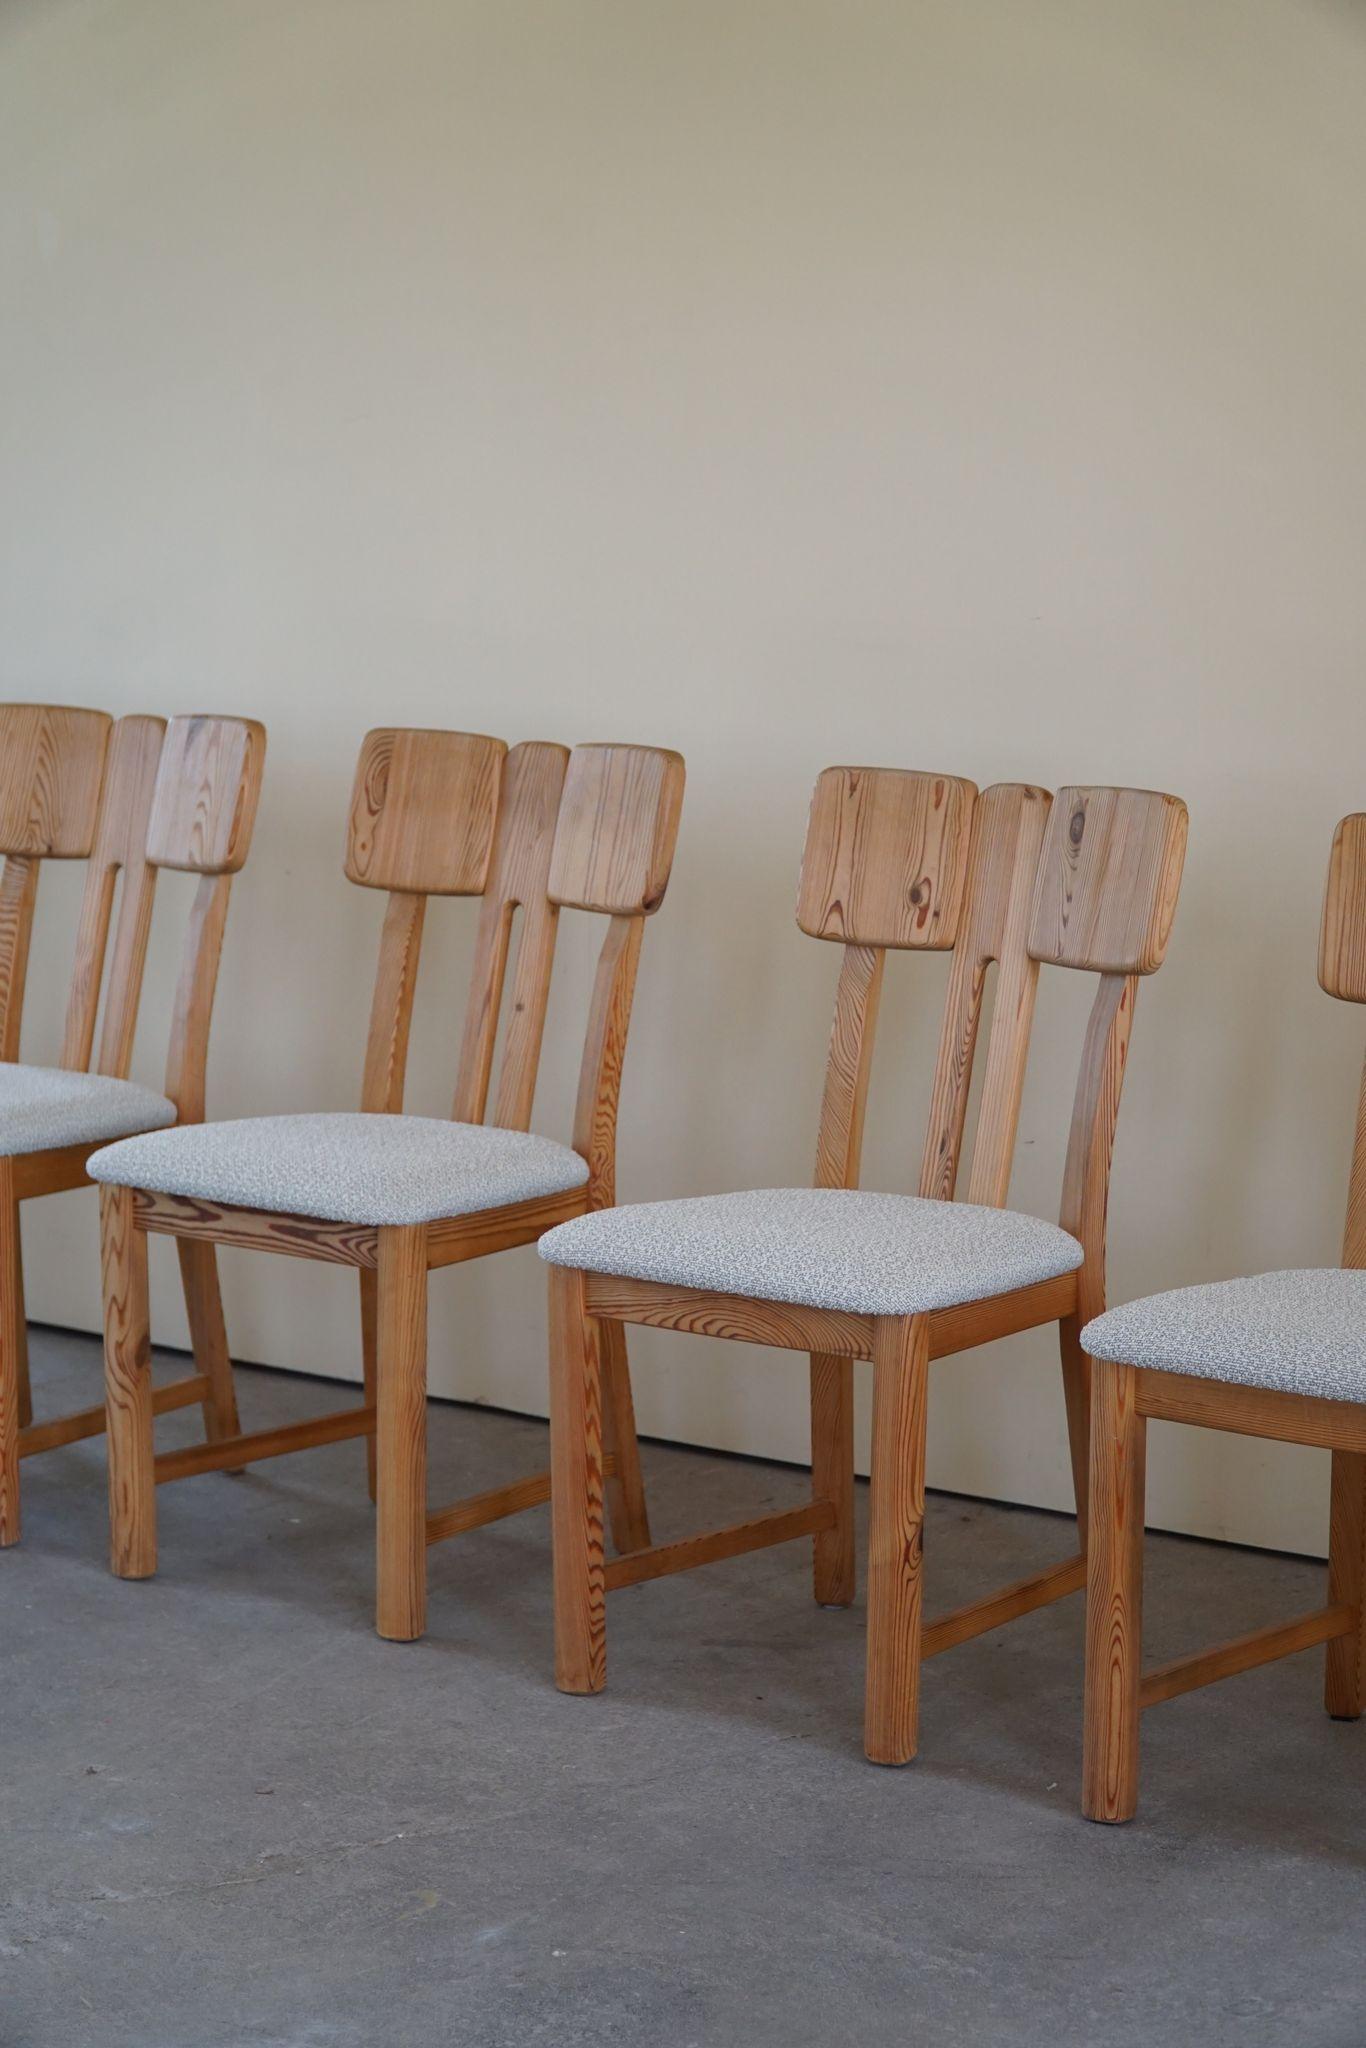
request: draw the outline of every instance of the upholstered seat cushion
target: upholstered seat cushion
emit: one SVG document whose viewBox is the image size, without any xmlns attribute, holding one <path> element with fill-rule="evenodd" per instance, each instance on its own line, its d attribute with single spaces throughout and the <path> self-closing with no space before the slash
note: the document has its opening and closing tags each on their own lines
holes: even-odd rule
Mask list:
<svg viewBox="0 0 1366 2048">
<path fill-rule="evenodd" d="M 144 1087 L 108 1076 L 0 1061 L 0 1156 L 12 1156 L 113 1139 L 174 1124 L 177 1112 L 174 1103 Z"/>
<path fill-rule="evenodd" d="M 263 1117 L 187 1126 L 110 1146 L 93 1157 L 88 1170 L 97 1180 L 236 1206 L 369 1226 L 418 1223 L 487 1210 L 579 1187 L 589 1178 L 586 1161 L 568 1147 L 527 1133 L 407 1115 L 323 1113 Z"/>
<path fill-rule="evenodd" d="M 911 1314 L 997 1295 L 1077 1269 L 1084 1260 L 1081 1245 L 1058 1227 L 1031 1216 L 979 1206 L 855 1190 L 767 1189 L 620 1207 L 577 1218 L 548 1232 L 539 1242 L 540 1255 L 553 1263 L 611 1275 L 800 1305 L 879 1315 Z"/>
<path fill-rule="evenodd" d="M 1366 1271 L 1333 1268 L 1287 1270 L 1179 1289 L 1141 1298 L 1105 1313 L 1088 1324 L 1081 1335 L 1086 1350 L 1100 1359 L 1268 1389 L 1352 1401 L 1366 1401 Z"/>
</svg>

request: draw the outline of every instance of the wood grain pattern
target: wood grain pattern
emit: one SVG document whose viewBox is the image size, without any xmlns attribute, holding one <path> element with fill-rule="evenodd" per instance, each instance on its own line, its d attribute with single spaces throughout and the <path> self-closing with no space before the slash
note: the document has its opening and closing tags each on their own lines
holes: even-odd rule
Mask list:
<svg viewBox="0 0 1366 2048">
<path fill-rule="evenodd" d="M 208 875 L 228 875 L 239 871 L 248 856 L 259 799 L 265 758 L 266 732 L 258 721 L 233 717 L 190 716 L 173 718 L 168 724 L 161 754 L 146 842 L 146 857 L 153 865 Z"/>
<path fill-rule="evenodd" d="M 1052 800 L 1048 792 L 1027 785 L 999 784 L 982 791 L 975 804 L 968 860 L 967 900 L 947 988 L 918 1192 L 926 1198 L 953 1199 L 956 1189 L 987 973 L 992 962 L 1000 962 L 968 1200 L 1001 1207 L 1007 1197 L 1037 982 L 1037 964 L 1030 960 L 1025 944 L 1043 835 Z"/>
<path fill-rule="evenodd" d="M 1343 1606 L 1331 1606 L 1311 1612 L 1293 1621 L 1258 1630 L 1207 1651 L 1196 1653 L 1154 1668 L 1144 1675 L 1138 1691 L 1141 1710 L 1201 1687 L 1241 1673 L 1346 1635 L 1353 1628 L 1353 1610 Z"/>
<path fill-rule="evenodd" d="M 923 1625 L 921 1658 L 925 1660 L 1085 1588 L 1087 1577 L 1087 1558 L 1080 1554 L 1026 1576 L 993 1593 L 967 1603 Z"/>
<path fill-rule="evenodd" d="M 104 1307 L 105 1375 L 108 1439 L 111 1569 L 118 1577 L 136 1579 L 153 1576 L 157 1565 L 157 1543 L 146 1237 L 135 1226 L 131 1192 L 107 1185 L 99 1190 Z"/>
<path fill-rule="evenodd" d="M 576 1101 L 572 1145 L 589 1164 L 590 1208 L 608 1207 L 615 1199 L 616 1128 L 623 1067 L 643 932 L 643 915 L 612 915 L 600 955 L 594 983 Z"/>
<path fill-rule="evenodd" d="M 1354 813 L 1339 821 L 1333 839 L 1321 921 L 1318 973 L 1321 987 L 1329 994 L 1343 1000 L 1366 1003 L 1366 813 Z"/>
<path fill-rule="evenodd" d="M 448 731 L 384 728 L 368 733 L 362 745 L 352 796 L 345 857 L 347 879 L 366 887 L 423 895 L 480 895 L 485 886 L 494 844 L 506 743 L 484 735 Z"/>
<path fill-rule="evenodd" d="M 582 1273 L 566 1268 L 550 1268 L 550 1413 L 555 1644 L 555 1684 L 563 1693 L 589 1694 L 601 1691 L 606 1681 L 603 1442 L 601 1377 L 595 1331 L 587 1310 Z"/>
<path fill-rule="evenodd" d="M 266 1251 L 330 1263 L 373 1268 L 377 1266 L 377 1233 L 375 1227 L 321 1222 L 317 1219 L 257 1211 L 210 1202 L 203 1198 L 176 1196 L 148 1190 L 134 1190 L 135 1217 L 139 1229 L 148 1233 L 200 1240 L 241 1249 Z"/>
<path fill-rule="evenodd" d="M 23 1458 L 104 1434 L 107 1423 L 106 1404 L 102 1401 L 97 1405 L 21 1429 L 18 1454 Z M 196 1373 L 183 1379 L 153 1387 L 152 1414 L 158 1415 L 203 1402 L 210 1388 L 205 1375 Z"/>
<path fill-rule="evenodd" d="M 671 750 L 621 745 L 581 745 L 573 749 L 565 779 L 550 868 L 549 895 L 556 905 L 627 917 L 653 914 L 663 900 L 672 866 L 684 792 L 685 766 L 681 756 Z"/>
<path fill-rule="evenodd" d="M 1163 961 L 1174 916 L 1185 853 L 1188 821 L 1186 807 L 1179 799 L 1159 792 L 1103 787 L 1071 787 L 1058 790 L 1050 816 L 1038 877 L 1029 940 L 1029 954 L 1041 962 L 1123 976 L 1152 973 Z"/>
<path fill-rule="evenodd" d="M 1152 1418 L 1330 1449 L 1366 1452 L 1366 1406 L 1228 1383 L 1145 1368 L 1138 1373 L 1138 1403 L 1141 1413 Z"/>
<path fill-rule="evenodd" d="M 604 1569 L 606 1590 L 615 1590 L 745 1554 L 816 1533 L 831 1526 L 836 1511 L 832 1502 L 814 1501 L 809 1504 L 625 1554 L 607 1562 Z"/>
<path fill-rule="evenodd" d="M 923 1538 L 929 1345 L 925 1318 L 877 1318 L 874 1327 L 874 1373 L 868 1574 L 867 1671 L 865 1710 L 865 1753 L 872 1763 L 902 1765 L 914 1757 L 917 1743 L 923 1588 Z"/>
<path fill-rule="evenodd" d="M 136 715 L 119 719 L 110 738 L 96 831 L 83 894 L 60 1064 L 69 1070 L 87 1071 L 91 1064 L 116 882 L 123 876 L 97 1071 L 126 1079 L 131 1061 L 156 884 L 156 870 L 146 860 L 147 833 L 167 725 L 160 717 Z"/>
<path fill-rule="evenodd" d="M 14 1193 L 10 1159 L 0 1157 L 0 1548 L 12 1545 L 20 1539 L 19 1445 L 21 1392 L 20 1357 L 24 1347 L 22 1291 L 14 1282 L 22 1274 L 18 1203 Z"/>
<path fill-rule="evenodd" d="M 40 869 L 37 858 L 12 855 L 5 859 L 0 876 L 0 1058 L 12 1062 L 20 1058 L 20 1045 L 27 970 Z"/>
<path fill-rule="evenodd" d="M 202 1240 L 183 1238 L 176 1243 L 192 1348 L 198 1371 L 207 1383 L 203 1407 L 206 1438 L 211 1444 L 238 1436 L 240 1428 L 228 1341 L 219 1285 L 215 1246 Z"/>
<path fill-rule="evenodd" d="M 1118 1822 L 1132 1818 L 1137 1802 L 1145 1486 L 1146 1425 L 1139 1408 L 1137 1378 L 1132 1368 L 1093 1361 L 1090 1494 L 1093 1505 L 1089 1545 L 1084 1721 L 1083 1812 L 1092 1821 Z"/>
<path fill-rule="evenodd" d="M 42 704 L 0 704 L 0 855 L 45 858 L 87 858 L 92 848 L 111 717 L 102 711 Z"/>
<path fill-rule="evenodd" d="M 1339 1450 L 1332 1453 L 1331 1471 L 1328 1605 L 1347 1609 L 1351 1627 L 1328 1645 L 1325 1674 L 1325 1710 L 1335 1719 L 1355 1720 L 1360 1717 L 1366 1695 L 1366 1454 Z"/>
<path fill-rule="evenodd" d="M 218 1470 L 233 1471 L 255 1462 L 373 1434 L 377 1423 L 376 1411 L 367 1403 L 296 1423 L 236 1436 L 230 1441 L 211 1441 L 159 1454 L 154 1458 L 154 1478 L 157 1485 Z"/>
<path fill-rule="evenodd" d="M 363 1069 L 360 1109 L 369 1113 L 400 1114 L 403 1107 L 408 1050 L 427 900 L 422 894 L 393 891 L 386 904 Z"/>
<path fill-rule="evenodd" d="M 864 946 L 942 950 L 954 946 L 964 901 L 975 786 L 962 778 L 891 769 L 829 768 L 821 773 L 814 792 L 798 891 L 797 923 L 810 936 Z"/>
<path fill-rule="evenodd" d="M 485 1117 L 515 914 L 521 912 L 511 999 L 507 1014 L 494 1122 L 502 1128 L 525 1130 L 530 1127 L 558 928 L 558 909 L 549 898 L 549 869 L 570 751 L 548 742 L 526 742 L 512 748 L 505 764 L 502 801 L 492 865 L 482 904 L 452 1112 L 456 1121 L 482 1122 Z"/>
<path fill-rule="evenodd" d="M 198 884 L 191 910 L 173 1010 L 163 1093 L 175 1104 L 181 1124 L 203 1121 L 206 1111 L 207 1061 L 210 1028 L 228 909 L 231 875 L 205 875 Z"/>
<path fill-rule="evenodd" d="M 377 1470 L 377 1583 L 376 1628 L 381 1637 L 395 1641 L 412 1641 L 424 1633 L 426 1612 L 426 1477 L 427 1271 L 425 1233 L 421 1226 L 385 1226 L 379 1230 L 377 1306 L 378 1394 L 376 1424 Z"/>
</svg>

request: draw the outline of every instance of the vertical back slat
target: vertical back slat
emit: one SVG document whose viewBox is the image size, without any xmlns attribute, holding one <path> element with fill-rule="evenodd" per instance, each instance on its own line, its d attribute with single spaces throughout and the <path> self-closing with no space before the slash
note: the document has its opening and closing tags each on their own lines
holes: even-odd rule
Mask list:
<svg viewBox="0 0 1366 2048">
<path fill-rule="evenodd" d="M 522 915 L 494 1121 L 505 1128 L 526 1130 L 530 1123 L 554 957 L 558 913 L 547 897 L 549 867 L 569 750 L 550 742 L 527 742 L 514 747 L 506 758 L 496 840 L 481 912 L 457 1076 L 453 1116 L 458 1121 L 478 1123 L 485 1119 L 515 911 L 520 908 Z"/>
<path fill-rule="evenodd" d="M 11 855 L 5 858 L 0 881 L 0 1060 L 18 1061 L 28 960 L 40 867 L 37 857 Z"/>
<path fill-rule="evenodd" d="M 987 973 L 993 960 L 1000 964 L 988 1052 L 988 1068 L 974 1150 L 972 1200 L 1001 1206 L 1008 1186 L 1037 975 L 1024 950 L 1040 845 L 1051 802 L 1048 792 L 1027 785 L 1001 784 L 980 793 L 975 806 L 968 863 L 967 900 L 947 989 L 919 1183 L 920 1196 L 951 1200 L 955 1195 Z"/>
<path fill-rule="evenodd" d="M 1320 985 L 1327 993 L 1343 1000 L 1366 1004 L 1366 812 L 1347 815 L 1336 827 L 1332 844 L 1321 923 L 1318 970 Z M 1355 1131 L 1343 1244 L 1343 1265 L 1352 1268 L 1366 1267 L 1366 1075 L 1363 1071 Z"/>
<path fill-rule="evenodd" d="M 116 722 L 110 743 L 97 830 L 82 903 L 61 1060 L 63 1067 L 82 1071 L 90 1068 L 115 887 L 120 871 L 123 878 L 98 1065 L 99 1071 L 124 1079 L 130 1066 L 155 890 L 156 870 L 145 860 L 148 826 L 166 725 L 158 716 L 130 716 Z"/>
<path fill-rule="evenodd" d="M 876 1035 L 876 1022 L 885 965 L 884 948 L 850 944 L 844 948 L 829 1047 L 818 1136 L 815 1186 L 849 1189 L 858 1185 L 866 1103 Z"/>
<path fill-rule="evenodd" d="M 366 1047 L 360 1106 L 364 1112 L 396 1114 L 402 1111 L 412 1013 L 427 901 L 425 895 L 393 890 L 386 904 Z"/>
</svg>

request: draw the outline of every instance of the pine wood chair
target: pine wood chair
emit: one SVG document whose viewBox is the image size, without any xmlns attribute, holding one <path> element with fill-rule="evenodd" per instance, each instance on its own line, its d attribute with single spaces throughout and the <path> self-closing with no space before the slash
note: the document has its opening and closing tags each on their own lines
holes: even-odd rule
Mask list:
<svg viewBox="0 0 1366 2048">
<path fill-rule="evenodd" d="M 1057 1320 L 1079 1517 L 1085 1523 L 1086 1386 L 1078 1331 L 1103 1298 L 1106 1200 L 1114 1129 L 1138 979 L 1161 963 L 1174 910 L 1187 830 L 1185 807 L 1169 796 L 1125 789 L 1064 789 L 1058 797 L 1018 784 L 978 791 L 963 779 L 888 770 L 828 769 L 816 786 L 797 903 L 800 929 L 844 947 L 821 1113 L 814 1190 L 777 1190 L 623 1208 L 561 1225 L 540 1247 L 553 1267 L 551 1404 L 557 1684 L 568 1693 L 597 1692 L 605 1683 L 605 1591 L 796 1538 L 813 1537 L 815 1600 L 845 1606 L 854 1598 L 852 1359 L 873 1360 L 874 1394 L 865 1748 L 872 1761 L 903 1764 L 915 1753 L 920 1660 L 1081 1588 L 1086 1564 L 1080 1554 L 921 1627 L 921 1557 L 928 1360 Z M 810 1505 L 603 1560 L 600 1380 L 615 1326 L 624 1322 L 717 1335 L 811 1354 L 812 1498 Z M 858 1192 L 859 1154 L 879 992 L 888 950 L 954 949 L 917 1198 Z M 1039 962 L 1098 971 L 1101 980 L 1088 1029 L 1068 1147 L 1060 1228 L 1005 1209 Z M 966 1203 L 954 1199 L 987 966 L 1000 963 Z"/>
<path fill-rule="evenodd" d="M 19 1214 L 28 1199 L 88 1185 L 91 1152 L 118 1136 L 202 1117 L 210 1015 L 231 879 L 248 853 L 262 770 L 266 734 L 257 723 L 240 719 L 124 717 L 64 706 L 0 706 L 0 1015 L 0 1153 L 0 1546 L 20 1536 L 19 1460 L 103 1432 L 105 1404 L 35 1424 L 29 1387 Z M 20 1023 L 40 863 L 44 858 L 86 859 L 88 864 L 59 1067 L 18 1064 Z M 164 1097 L 128 1081 L 158 870 L 184 868 L 203 877 L 192 910 L 172 1024 Z M 185 1246 L 180 1263 L 197 1370 L 154 1394 L 156 1413 L 201 1402 L 210 1440 L 233 1433 L 237 1425 L 212 1246 Z M 122 881 L 107 986 L 105 968 L 116 883 Z M 94 1040 L 103 989 L 103 1015 L 97 1057 Z"/>
<path fill-rule="evenodd" d="M 426 1504 L 426 1309 L 428 1272 L 533 1241 L 552 1223 L 613 1201 L 617 1098 L 644 921 L 662 902 L 672 860 L 685 775 L 679 755 L 646 747 L 518 745 L 460 732 L 380 730 L 363 742 L 350 813 L 345 870 L 350 881 L 388 893 L 365 1058 L 361 1113 L 252 1118 L 112 1145 L 91 1166 L 103 1186 L 107 1391 L 110 1414 L 111 1566 L 120 1577 L 145 1578 L 156 1570 L 156 1484 L 362 1435 L 368 1441 L 370 1490 L 377 1503 L 377 1631 L 391 1640 L 414 1640 L 425 1629 L 426 1546 L 546 1501 L 550 1475 L 542 1473 L 430 1512 Z M 320 1418 L 156 1457 L 152 1444 L 145 1250 L 149 1231 L 194 1244 L 226 1244 L 355 1267 L 360 1271 L 364 1375 L 362 1403 Z M 429 896 L 482 896 L 451 1121 L 402 1114 L 406 1058 L 425 910 Z M 571 1146 L 528 1134 L 561 907 L 601 912 L 609 920 L 595 978 Z M 614 1505 L 623 1544 L 648 1540 L 624 1347 L 613 1360 Z M 515 910 L 522 914 L 492 1120 L 486 1121 Z"/>
<path fill-rule="evenodd" d="M 1325 1708 L 1334 1719 L 1360 1718 L 1366 1674 L 1366 1080 L 1364 1075 L 1358 1112 L 1341 1268 L 1284 1271 L 1174 1290 L 1129 1303 L 1087 1324 L 1082 1340 L 1093 1361 L 1091 1456 L 1092 1534 L 1088 1595 L 1083 1811 L 1092 1820 L 1118 1823 L 1132 1818 L 1137 1807 L 1140 1715 L 1149 1706 L 1319 1644 L 1326 1644 Z M 1332 1450 L 1327 1604 L 1292 1621 L 1141 1671 L 1142 1559 L 1147 1418 L 1152 1417 Z M 1366 813 L 1344 818 L 1334 836 L 1321 927 L 1318 979 L 1326 994 L 1366 1004 Z"/>
</svg>

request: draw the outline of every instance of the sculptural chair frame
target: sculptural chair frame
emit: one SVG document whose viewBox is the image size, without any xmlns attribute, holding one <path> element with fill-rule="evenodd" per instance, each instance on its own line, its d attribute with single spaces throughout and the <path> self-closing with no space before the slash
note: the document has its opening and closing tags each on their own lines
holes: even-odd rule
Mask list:
<svg viewBox="0 0 1366 2048">
<path fill-rule="evenodd" d="M 192 1144 L 171 1132 L 113 1147 L 95 1164 L 103 1189 L 112 1569 L 126 1579 L 156 1571 L 156 1484 L 353 1437 L 368 1439 L 370 1491 L 377 1504 L 377 1632 L 410 1641 L 426 1627 L 426 1546 L 545 1501 L 550 1477 L 542 1473 L 430 1512 L 426 1500 L 426 1327 L 428 1272 L 532 1242 L 551 1224 L 613 1200 L 617 1099 L 644 921 L 663 900 L 674 849 L 685 771 L 676 753 L 643 747 L 521 744 L 456 732 L 385 729 L 369 733 L 360 751 L 344 863 L 350 881 L 387 893 L 358 1114 L 250 1119 L 204 1127 Z M 182 1243 L 223 1244 L 354 1267 L 360 1272 L 364 1374 L 362 1403 L 320 1418 L 156 1457 L 151 1439 L 146 1234 L 165 1233 Z M 407 1050 L 424 920 L 429 896 L 482 897 L 451 1120 L 402 1115 Z M 600 912 L 609 920 L 592 995 L 571 1147 L 528 1135 L 561 908 Z M 624 1347 L 614 1356 L 612 1485 L 621 1542 L 648 1540 Z M 492 1120 L 486 1121 L 515 913 L 521 916 Z"/>
<path fill-rule="evenodd" d="M 1082 1333 L 1092 1360 L 1094 1399 L 1091 1445 L 1092 1539 L 1088 1601 L 1083 1810 L 1093 1821 L 1122 1822 L 1134 1816 L 1138 1797 L 1140 1716 L 1150 1706 L 1316 1645 L 1326 1644 L 1325 1708 L 1334 1719 L 1359 1719 L 1366 1685 L 1366 1075 L 1359 1099 L 1341 1267 L 1291 1271 L 1174 1290 L 1113 1309 Z M 1327 1449 L 1332 1451 L 1327 1604 L 1302 1616 L 1142 1672 L 1141 1651 L 1146 1430 L 1149 1417 Z M 1344 818 L 1334 836 L 1321 924 L 1318 979 L 1326 994 L 1366 1004 L 1366 813 Z"/>
<path fill-rule="evenodd" d="M 202 1118 L 209 1025 L 231 881 L 248 854 L 264 759 L 265 730 L 253 721 L 228 718 L 128 716 L 115 722 L 104 712 L 61 706 L 0 705 L 0 1055 L 0 1090 L 0 1279 L 0 1546 L 20 1536 L 19 1460 L 99 1434 L 106 1426 L 105 1404 L 35 1423 L 29 1384 L 19 1214 L 26 1200 L 87 1185 L 90 1154 L 119 1135 Z M 88 861 L 59 1067 L 19 1065 L 19 1036 L 40 866 L 48 858 Z M 158 871 L 184 869 L 202 877 L 192 908 L 172 1018 L 164 1097 L 128 1082 Z M 212 1247 L 182 1246 L 181 1268 L 196 1370 L 152 1395 L 155 1413 L 202 1402 L 207 1436 L 218 1441 L 238 1427 Z M 111 923 L 114 929 L 111 965 L 104 976 Z M 117 922 L 112 907 L 121 875 Z"/>
<path fill-rule="evenodd" d="M 605 1683 L 605 1591 L 799 1537 L 813 1538 L 815 1600 L 847 1606 L 855 1594 L 852 1360 L 872 1359 L 874 1376 L 865 1748 L 872 1761 L 899 1765 L 915 1754 L 920 1660 L 1082 1587 L 1086 1565 L 1081 1554 L 922 1626 L 922 1531 L 928 1362 L 1010 1333 L 1057 1321 L 1079 1517 L 1085 1519 L 1086 1382 L 1077 1333 L 1103 1297 L 1106 1201 L 1113 1135 L 1138 979 L 1161 963 L 1173 914 L 1185 843 L 1185 807 L 1167 795 L 1109 789 L 1044 790 L 1014 784 L 978 791 L 964 779 L 895 770 L 827 769 L 816 786 L 798 896 L 799 927 L 844 947 L 817 1144 L 816 1188 L 623 1208 L 561 1227 L 541 1247 L 553 1266 L 551 1396 L 557 1683 L 568 1693 L 594 1693 Z M 621 1323 L 717 1335 L 811 1354 L 812 1501 L 807 1506 L 604 1560 L 602 1380 Z M 953 950 L 918 1199 L 856 1192 L 876 1012 L 887 950 Z M 1005 1210 L 1039 962 L 1098 971 L 1101 981 L 1089 1024 L 1067 1155 L 1061 1229 Z M 966 1204 L 954 1202 L 985 975 L 1000 963 Z"/>
</svg>

